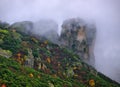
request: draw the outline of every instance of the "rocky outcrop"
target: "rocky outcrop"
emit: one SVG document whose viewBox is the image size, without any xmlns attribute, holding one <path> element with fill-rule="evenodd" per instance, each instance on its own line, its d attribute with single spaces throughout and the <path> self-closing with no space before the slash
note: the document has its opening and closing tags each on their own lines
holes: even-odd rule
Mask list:
<svg viewBox="0 0 120 87">
<path fill-rule="evenodd" d="M 25 66 L 27 66 L 33 68 L 34 66 L 34 57 L 31 49 L 28 49 L 28 57 L 25 62 Z"/>
<path fill-rule="evenodd" d="M 27 21 L 17 22 L 11 25 L 10 28 L 12 31 L 15 31 L 28 34 L 32 36 L 34 36 L 38 38 L 39 39 L 41 39 L 41 37 L 45 39 L 47 39 L 54 43 L 58 43 L 58 37 L 59 37 L 57 32 L 58 28 L 58 25 L 55 21 L 51 20 L 41 20 L 37 22 L 36 22 Z"/>
<path fill-rule="evenodd" d="M 24 21 L 20 22 L 17 22 L 11 25 L 10 28 L 10 29 L 14 31 L 14 30 L 22 33 L 31 34 L 33 31 L 33 23 L 30 21 Z"/>
<path fill-rule="evenodd" d="M 62 29 L 60 37 L 61 46 L 66 47 L 71 50 L 72 50 L 80 56 L 81 56 L 82 59 L 86 62 L 92 64 L 94 61 L 94 57 L 93 50 L 96 31 L 96 29 L 94 25 L 85 23 L 82 19 L 76 18 L 72 18 L 74 19 L 69 19 L 64 21 L 62 25 Z"/>
</svg>

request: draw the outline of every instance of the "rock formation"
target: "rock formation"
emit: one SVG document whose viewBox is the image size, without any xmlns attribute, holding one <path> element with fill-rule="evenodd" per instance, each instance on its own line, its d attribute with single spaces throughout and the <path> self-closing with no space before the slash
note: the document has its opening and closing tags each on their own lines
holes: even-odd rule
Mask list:
<svg viewBox="0 0 120 87">
<path fill-rule="evenodd" d="M 10 28 L 10 29 L 14 30 L 15 28 L 16 31 L 28 34 L 31 34 L 33 31 L 33 23 L 30 21 L 23 21 L 21 22 L 17 22 L 11 25 Z"/>
<path fill-rule="evenodd" d="M 57 32 L 58 28 L 58 25 L 55 21 L 51 20 L 41 20 L 37 22 L 36 22 L 27 21 L 17 22 L 11 25 L 10 28 L 12 31 L 15 30 L 19 32 L 28 34 L 32 36 L 35 36 L 40 39 L 40 37 L 47 39 L 54 43 L 58 43 L 58 37 L 59 37 Z"/>
<path fill-rule="evenodd" d="M 66 47 L 71 50 L 72 50 L 80 56 L 81 56 L 82 59 L 86 62 L 91 64 L 92 66 L 94 62 L 94 56 L 93 51 L 94 47 L 94 43 L 96 31 L 96 29 L 94 25 L 85 23 L 82 19 L 76 18 L 72 18 L 74 19 L 69 19 L 64 21 L 62 25 L 62 29 L 60 37 L 61 46 Z"/>
<path fill-rule="evenodd" d="M 34 67 L 34 57 L 31 49 L 28 49 L 28 57 L 25 62 L 27 63 L 24 65 L 32 68 Z"/>
<path fill-rule="evenodd" d="M 41 37 L 47 39 L 56 44 L 59 44 L 60 42 L 60 45 L 74 51 L 76 53 L 84 60 L 86 60 L 84 61 L 93 65 L 92 63 L 94 63 L 94 56 L 93 52 L 94 46 L 94 42 L 95 38 L 96 30 L 95 26 L 92 24 L 87 23 L 81 19 L 79 18 L 72 18 L 74 19 L 69 19 L 64 21 L 62 25 L 62 31 L 60 37 L 59 37 L 57 32 L 58 28 L 58 26 L 56 22 L 52 20 L 42 20 L 38 22 L 34 23 L 33 23 L 29 21 L 18 22 L 13 24 L 12 24 L 10 28 L 14 30 L 14 29 L 19 32 L 24 32 L 31 35 L 31 36 L 35 36 L 39 38 L 40 39 Z M 60 38 L 59 42 L 58 39 L 58 38 Z"/>
</svg>

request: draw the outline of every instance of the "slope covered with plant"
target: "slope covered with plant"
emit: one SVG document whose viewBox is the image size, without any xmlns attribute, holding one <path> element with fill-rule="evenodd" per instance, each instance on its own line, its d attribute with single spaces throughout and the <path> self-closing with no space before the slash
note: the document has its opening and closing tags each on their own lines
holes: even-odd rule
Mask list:
<svg viewBox="0 0 120 87">
<path fill-rule="evenodd" d="M 71 83 L 68 81 L 63 80 L 59 78 L 55 78 L 49 75 L 36 71 L 33 69 L 26 67 L 22 66 L 18 63 L 15 61 L 11 59 L 6 59 L 5 57 L 1 57 L 0 55 L 0 83 L 1 87 L 3 87 L 2 85 L 4 85 L 2 84 L 6 85 L 5 87 L 54 87 L 54 86 L 56 87 L 65 87 L 65 85 L 69 87 L 71 87 Z M 51 85 L 55 85 L 53 86 Z"/>
<path fill-rule="evenodd" d="M 120 85 L 117 83 L 111 80 L 102 74 L 98 72 L 93 68 L 82 61 L 80 57 L 72 52 L 73 51 L 68 50 L 50 42 L 46 39 L 42 37 L 31 34 L 31 35 L 26 34 L 17 29 L 12 29 L 4 27 L 1 27 L 0 30 L 0 79 L 0 85 L 7 85 L 7 87 L 120 87 Z"/>
</svg>

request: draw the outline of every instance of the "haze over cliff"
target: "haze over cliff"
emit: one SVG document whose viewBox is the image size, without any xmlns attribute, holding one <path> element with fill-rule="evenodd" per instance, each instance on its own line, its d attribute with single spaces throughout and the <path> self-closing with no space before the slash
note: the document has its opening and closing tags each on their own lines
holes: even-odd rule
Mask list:
<svg viewBox="0 0 120 87">
<path fill-rule="evenodd" d="M 119 36 L 120 30 L 119 31 L 120 25 L 120 16 L 119 18 L 120 13 L 119 8 L 120 10 L 120 5 L 119 7 L 120 1 L 118 0 L 73 0 L 51 0 L 49 4 L 49 0 L 4 0 L 0 0 L 0 20 L 5 21 L 11 23 L 27 20 L 29 21 L 33 21 L 35 22 L 40 20 L 41 19 L 51 19 L 55 20 L 58 24 L 59 25 L 59 29 L 58 32 L 60 33 L 61 28 L 60 27 L 64 19 L 79 17 L 83 19 L 89 23 L 90 22 L 92 22 L 96 24 L 97 33 L 94 52 L 95 56 L 95 66 L 97 70 L 102 72 L 113 79 L 114 79 L 120 82 L 120 70 L 119 65 L 120 67 L 119 59 L 120 61 L 120 54 L 119 56 L 120 50 L 120 45 L 119 47 L 120 41 Z"/>
</svg>

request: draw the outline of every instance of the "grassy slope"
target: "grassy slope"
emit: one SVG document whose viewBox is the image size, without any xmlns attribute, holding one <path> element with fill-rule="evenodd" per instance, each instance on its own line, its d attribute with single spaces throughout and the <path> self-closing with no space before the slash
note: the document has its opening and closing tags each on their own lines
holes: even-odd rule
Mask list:
<svg viewBox="0 0 120 87">
<path fill-rule="evenodd" d="M 12 52 L 12 57 L 11 59 L 7 59 L 3 57 L 0 57 L 0 84 L 6 83 L 5 84 L 9 87 L 55 87 L 90 87 L 89 82 L 92 78 L 95 82 L 95 86 L 98 87 L 120 87 L 120 85 L 101 74 L 96 72 L 93 68 L 82 62 L 79 57 L 72 52 L 64 48 L 62 48 L 57 45 L 50 43 L 51 42 L 40 41 L 34 37 L 30 36 L 24 34 L 24 35 L 17 32 L 12 32 L 8 30 L 5 29 L 3 30 L 4 29 L 0 30 L 0 46 L 2 49 L 9 50 Z M 24 63 L 21 65 L 18 63 L 14 61 L 18 52 L 21 52 L 23 56 L 28 56 L 27 49 L 30 48 L 31 48 L 33 52 L 34 57 L 37 57 L 41 59 L 41 63 L 42 63 L 47 66 L 47 69 L 45 70 L 41 69 L 37 69 L 37 66 L 34 66 L 37 71 L 34 70 L 30 68 L 24 67 Z M 29 77 L 30 73 L 34 74 L 33 75 L 33 77 Z M 47 61 L 48 58 L 51 61 Z M 26 42 L 27 44 L 27 45 L 25 44 Z M 36 63 L 38 62 L 37 60 Z"/>
<path fill-rule="evenodd" d="M 26 67 L 24 67 L 19 64 L 15 61 L 10 59 L 6 59 L 6 58 L 0 56 L 0 84 L 1 86 L 4 82 L 7 86 L 8 87 L 50 87 L 50 84 L 54 84 L 55 87 L 65 87 L 66 84 L 67 87 L 71 87 L 71 83 L 67 81 L 63 80 L 62 80 L 59 78 L 54 78 L 47 74 L 46 74 L 36 71 L 33 69 Z M 30 76 L 31 72 L 33 75 L 33 77 Z"/>
</svg>

